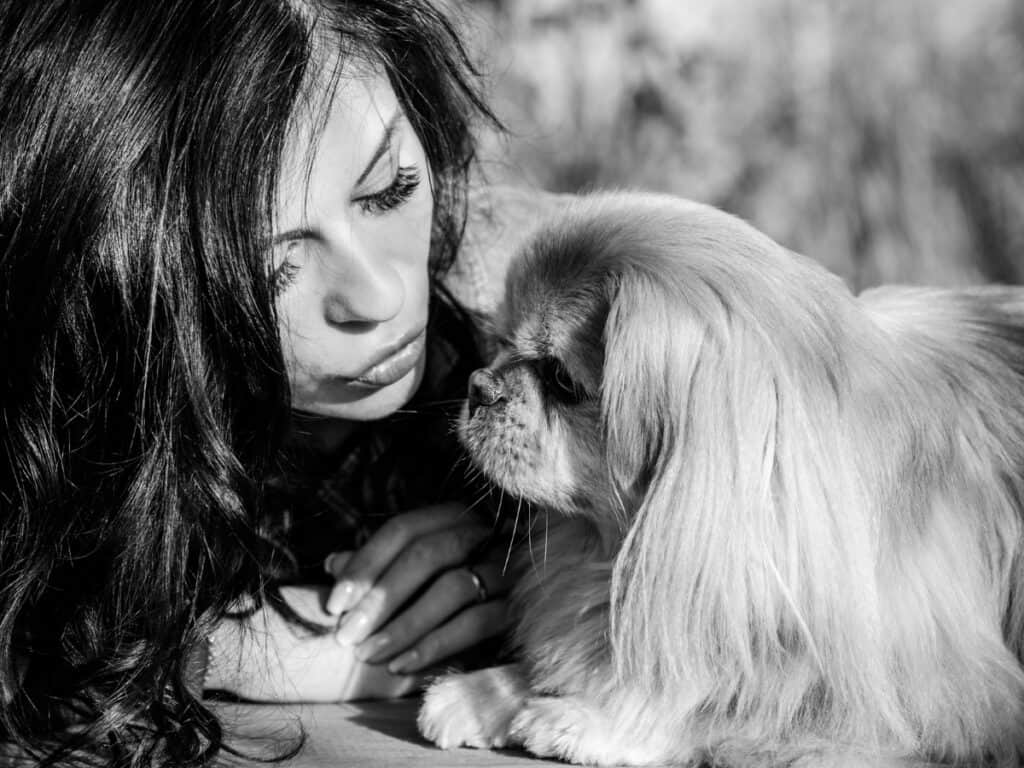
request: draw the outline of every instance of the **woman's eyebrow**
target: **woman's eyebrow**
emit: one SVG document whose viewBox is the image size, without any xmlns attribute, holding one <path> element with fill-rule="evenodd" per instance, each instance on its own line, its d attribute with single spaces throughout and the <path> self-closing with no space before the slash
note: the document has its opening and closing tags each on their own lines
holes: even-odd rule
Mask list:
<svg viewBox="0 0 1024 768">
<path fill-rule="evenodd" d="M 399 122 L 404 115 L 403 111 L 399 108 L 390 119 L 387 124 L 381 139 L 373 153 L 368 164 L 359 176 L 355 185 L 357 187 L 362 184 L 372 171 L 380 159 L 385 153 L 390 145 L 393 136 L 397 128 Z"/>
<path fill-rule="evenodd" d="M 273 236 L 270 245 L 275 246 L 282 243 L 291 241 L 317 237 L 317 233 L 311 229 L 305 228 L 298 228 L 289 230 Z"/>
</svg>

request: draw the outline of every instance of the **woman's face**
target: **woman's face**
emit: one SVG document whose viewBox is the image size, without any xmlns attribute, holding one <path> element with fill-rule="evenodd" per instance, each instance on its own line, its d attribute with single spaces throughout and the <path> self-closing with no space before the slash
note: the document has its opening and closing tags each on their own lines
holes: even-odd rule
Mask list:
<svg viewBox="0 0 1024 768">
<path fill-rule="evenodd" d="M 323 116 L 300 115 L 285 151 L 275 214 L 274 257 L 281 339 L 295 408 L 309 413 L 348 420 L 373 420 L 388 415 L 408 401 L 422 379 L 429 292 L 428 265 L 433 201 L 424 151 L 384 74 L 372 73 L 342 78 Z"/>
</svg>

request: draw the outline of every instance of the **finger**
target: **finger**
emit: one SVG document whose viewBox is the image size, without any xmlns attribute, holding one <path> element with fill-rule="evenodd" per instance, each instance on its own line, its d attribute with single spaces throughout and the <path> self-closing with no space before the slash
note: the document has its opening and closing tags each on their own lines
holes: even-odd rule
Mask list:
<svg viewBox="0 0 1024 768">
<path fill-rule="evenodd" d="M 482 561 L 471 564 L 472 570 L 479 578 L 486 595 L 480 602 L 485 602 L 496 597 L 507 595 L 515 581 L 513 574 L 506 570 L 501 562 L 487 561 Z"/>
<path fill-rule="evenodd" d="M 323 564 L 325 573 L 336 578 L 342 573 L 345 566 L 354 553 L 351 551 L 339 551 L 330 554 L 326 557 Z"/>
<path fill-rule="evenodd" d="M 341 570 L 334 573 L 338 581 L 332 589 L 326 603 L 327 612 L 337 616 L 357 603 L 396 556 L 414 540 L 426 534 L 446 528 L 458 522 L 465 515 L 465 507 L 460 504 L 445 504 L 425 508 L 398 515 L 390 519 L 358 550 L 347 561 Z"/>
<path fill-rule="evenodd" d="M 467 649 L 481 641 L 501 634 L 507 629 L 509 622 L 508 602 L 502 599 L 473 606 L 458 613 L 449 621 L 430 633 L 412 648 L 391 661 L 387 669 L 393 674 L 407 674 L 420 670 Z"/>
<path fill-rule="evenodd" d="M 478 525 L 462 524 L 417 539 L 405 548 L 356 605 L 340 620 L 336 637 L 343 645 L 354 645 L 360 643 L 379 627 L 404 603 L 438 574 L 464 561 L 473 548 L 488 535 L 487 529 Z"/>
<path fill-rule="evenodd" d="M 409 648 L 461 609 L 486 600 L 490 595 L 490 583 L 498 590 L 500 581 L 500 571 L 498 566 L 478 565 L 473 568 L 480 581 L 480 588 L 467 567 L 456 567 L 440 575 L 424 594 L 380 629 L 357 646 L 355 654 L 360 660 L 372 663 L 388 661 Z"/>
</svg>

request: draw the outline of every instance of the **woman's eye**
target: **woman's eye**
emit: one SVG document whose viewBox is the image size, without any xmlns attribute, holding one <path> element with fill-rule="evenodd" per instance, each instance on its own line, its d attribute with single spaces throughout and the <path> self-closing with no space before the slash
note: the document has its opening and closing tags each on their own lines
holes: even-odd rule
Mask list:
<svg viewBox="0 0 1024 768">
<path fill-rule="evenodd" d="M 583 387 L 571 377 L 563 365 L 558 361 L 552 358 L 546 358 L 539 362 L 539 372 L 547 390 L 556 400 L 567 405 L 577 405 L 587 398 L 587 394 Z"/>
<path fill-rule="evenodd" d="M 400 166 L 394 178 L 387 188 L 377 192 L 361 196 L 355 200 L 363 211 L 370 214 L 381 214 L 397 208 L 410 199 L 421 183 L 420 171 L 414 166 Z"/>
</svg>

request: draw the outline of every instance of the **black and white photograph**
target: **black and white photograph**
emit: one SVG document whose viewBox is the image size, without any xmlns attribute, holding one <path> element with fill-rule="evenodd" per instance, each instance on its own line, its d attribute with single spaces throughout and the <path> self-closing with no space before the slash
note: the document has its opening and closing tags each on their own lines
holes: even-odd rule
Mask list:
<svg viewBox="0 0 1024 768">
<path fill-rule="evenodd" d="M 510 768 L 566 765 L 701 768 L 1020 768 L 1024 763 L 1024 4 L 1019 0 L 0 0 L 0 765 L 16 768 Z"/>
</svg>

